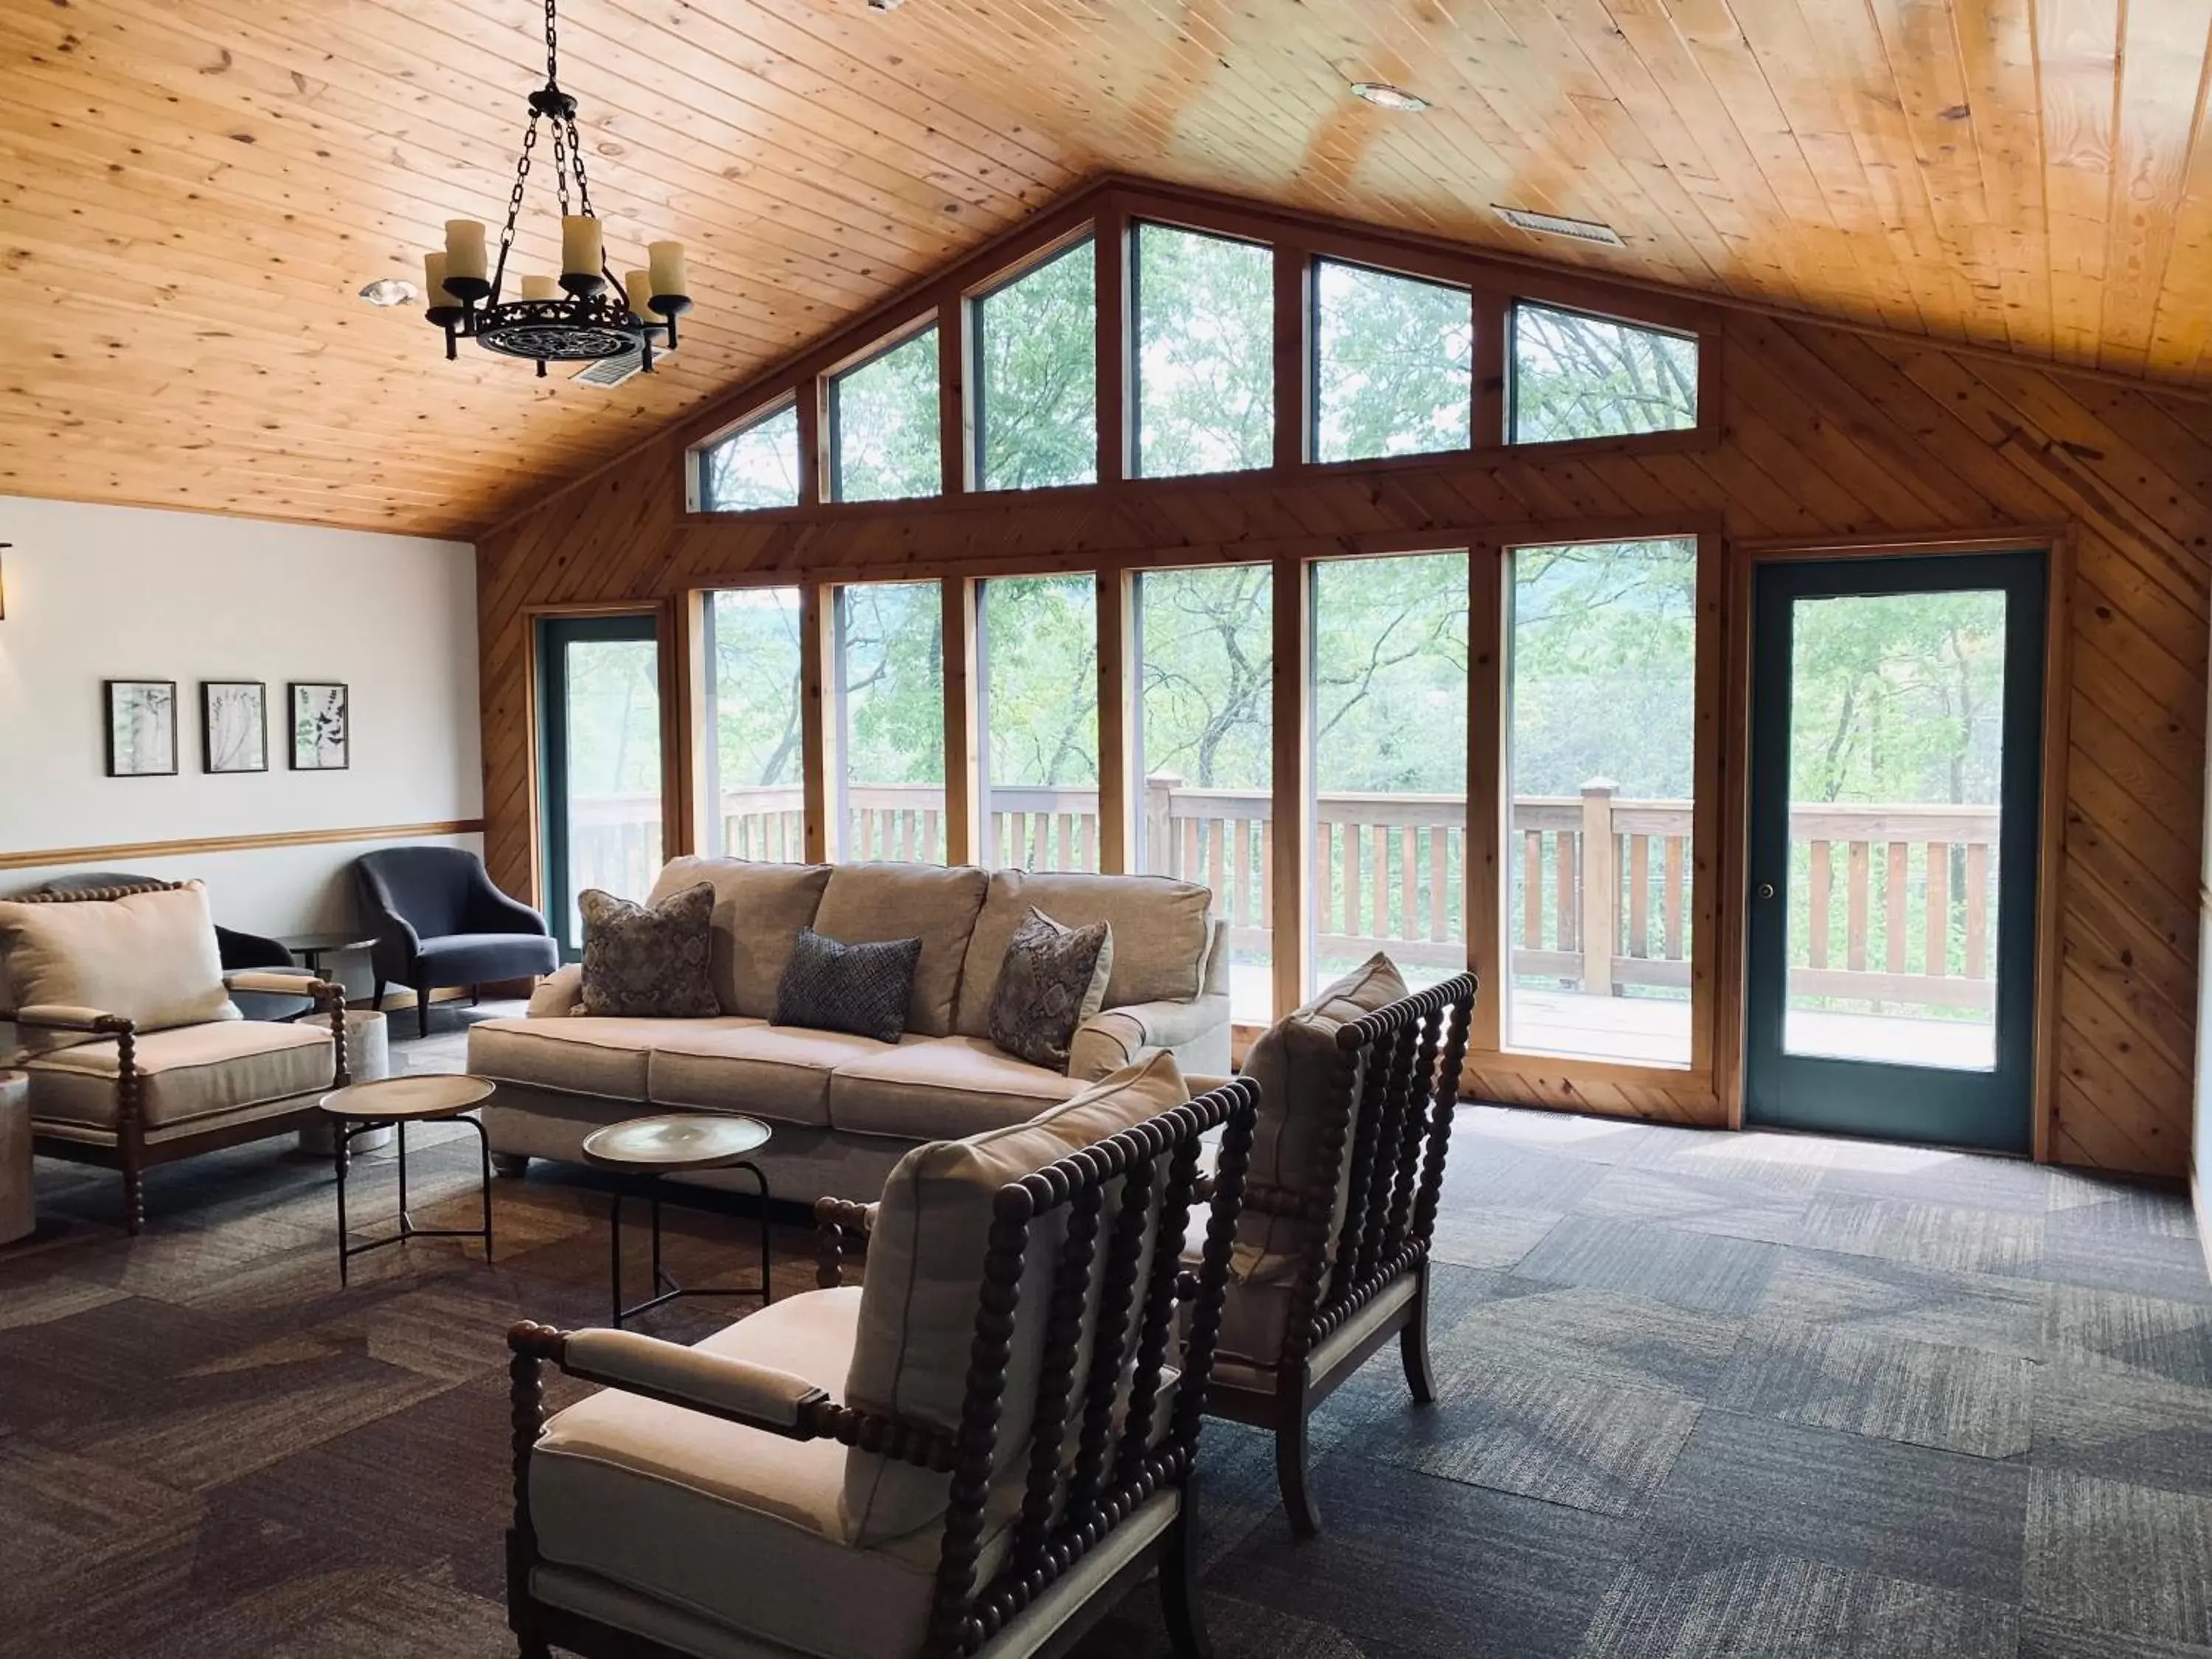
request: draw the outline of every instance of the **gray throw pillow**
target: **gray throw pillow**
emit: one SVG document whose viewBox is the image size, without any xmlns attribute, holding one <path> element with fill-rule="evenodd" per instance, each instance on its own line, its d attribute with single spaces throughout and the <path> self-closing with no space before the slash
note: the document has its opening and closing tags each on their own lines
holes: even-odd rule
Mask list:
<svg viewBox="0 0 2212 1659">
<path fill-rule="evenodd" d="M 577 900 L 585 929 L 580 997 L 586 1015 L 660 1018 L 708 1018 L 720 1013 L 710 975 L 714 888 L 703 882 L 676 892 L 649 908 L 595 889 L 584 891 Z"/>
<path fill-rule="evenodd" d="M 1013 934 L 1002 963 L 988 1012 L 989 1038 L 1000 1048 L 1031 1064 L 1066 1073 L 1070 1060 L 1070 1047 L 1076 1028 L 1100 1010 L 1112 969 L 1113 944 L 1110 926 L 1105 922 L 1070 929 L 1032 906 Z"/>
<path fill-rule="evenodd" d="M 895 1044 L 902 1034 L 923 942 L 920 938 L 848 945 L 804 927 L 800 932 L 779 987 L 772 1024 L 841 1031 Z"/>
</svg>

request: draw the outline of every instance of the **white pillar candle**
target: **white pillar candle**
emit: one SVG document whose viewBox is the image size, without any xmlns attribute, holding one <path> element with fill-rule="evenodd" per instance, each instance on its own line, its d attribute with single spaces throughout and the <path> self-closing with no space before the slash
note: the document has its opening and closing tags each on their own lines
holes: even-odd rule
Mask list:
<svg viewBox="0 0 2212 1659">
<path fill-rule="evenodd" d="M 651 289 L 654 295 L 688 296 L 684 251 L 681 243 L 672 240 L 652 242 L 648 247 Z"/>
<path fill-rule="evenodd" d="M 485 230 L 482 222 L 458 219 L 447 222 L 446 270 L 447 277 L 483 279 L 486 274 Z"/>
<path fill-rule="evenodd" d="M 441 252 L 424 255 L 424 301 L 427 307 L 434 308 L 459 304 L 445 288 L 447 261 L 446 254 Z"/>
<path fill-rule="evenodd" d="M 562 270 L 565 275 L 599 275 L 602 264 L 601 226 L 593 216 L 565 216 L 562 220 Z"/>
<path fill-rule="evenodd" d="M 556 279 L 548 276 L 532 275 L 522 278 L 521 296 L 525 301 L 550 301 L 559 297 L 559 289 Z"/>
<path fill-rule="evenodd" d="M 626 273 L 625 289 L 629 308 L 635 315 L 649 319 L 653 314 L 648 307 L 653 289 L 648 270 L 634 270 Z"/>
</svg>

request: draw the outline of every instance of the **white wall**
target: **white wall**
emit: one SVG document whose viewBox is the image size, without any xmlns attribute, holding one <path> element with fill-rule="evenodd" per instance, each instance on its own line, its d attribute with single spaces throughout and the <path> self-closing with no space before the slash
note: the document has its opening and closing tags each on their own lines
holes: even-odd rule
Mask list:
<svg viewBox="0 0 2212 1659">
<path fill-rule="evenodd" d="M 0 497 L 6 617 L 0 623 L 0 853 L 472 819 L 482 817 L 474 556 L 465 544 L 210 515 Z M 109 862 L 171 878 L 205 878 L 219 921 L 267 933 L 343 926 L 350 919 L 349 862 L 374 842 L 362 841 Z M 173 777 L 109 779 L 105 775 L 103 678 L 172 678 L 179 684 L 179 774 Z M 254 679 L 267 683 L 271 769 L 263 774 L 210 775 L 201 770 L 200 680 Z M 293 772 L 287 766 L 286 681 L 344 681 L 351 686 L 352 765 L 346 771 Z M 49 869 L 0 869 L 0 893 L 34 885 Z"/>
</svg>

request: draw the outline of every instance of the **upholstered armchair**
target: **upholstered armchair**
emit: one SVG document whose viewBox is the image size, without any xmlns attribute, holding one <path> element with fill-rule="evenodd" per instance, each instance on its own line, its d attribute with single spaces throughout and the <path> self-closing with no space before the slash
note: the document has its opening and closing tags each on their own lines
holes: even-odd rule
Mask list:
<svg viewBox="0 0 2212 1659">
<path fill-rule="evenodd" d="M 824 1288 L 782 1300 L 690 1347 L 612 1329 L 567 1334 L 530 1323 L 512 1332 L 516 1515 L 507 1541 L 510 1620 L 526 1659 L 559 1651 L 615 1659 L 742 1654 L 749 1659 L 953 1659 L 1058 1652 L 1155 1567 L 1176 1654 L 1192 1659 L 1205 1652 L 1193 1583 L 1191 1474 L 1257 1095 L 1241 1080 L 1192 1100 L 1170 1055 L 1131 1066 L 1026 1123 L 909 1152 L 873 1206 L 823 1200 Z M 1181 1237 L 1197 1184 L 1200 1136 L 1224 1130 L 1205 1247 L 1188 1273 L 1163 1241 Z M 605 1390 L 544 1421 L 542 1368 L 548 1364 Z M 871 1237 L 863 1284 L 840 1285 L 842 1240 L 857 1232 Z M 1181 1300 L 1188 1340 L 1171 1351 Z"/>
<path fill-rule="evenodd" d="M 1258 1085 L 1261 1105 L 1207 1411 L 1273 1431 L 1279 1487 L 1294 1534 L 1310 1537 L 1320 1524 L 1308 1484 L 1308 1420 L 1313 1410 L 1395 1334 L 1414 1402 L 1432 1401 L 1427 1343 L 1429 1255 L 1477 982 L 1469 973 L 1411 994 L 1389 959 L 1379 955 L 1271 1028 L 1248 1054 L 1243 1076 Z"/>
<path fill-rule="evenodd" d="M 223 973 L 203 890 L 195 884 L 33 895 L 0 902 L 0 1060 L 20 1069 L 27 1084 L 32 1135 L 38 1152 L 120 1171 L 125 1224 L 135 1234 L 144 1224 L 144 1172 L 158 1164 L 297 1129 L 317 1121 L 319 1097 L 349 1081 L 344 1003 L 338 987 L 295 971 Z M 328 1023 L 245 1021 L 229 1000 L 234 990 L 309 999 Z"/>
<path fill-rule="evenodd" d="M 377 983 L 375 1006 L 380 1009 L 388 983 L 398 982 L 416 991 L 419 1034 L 428 1036 L 430 992 L 437 987 L 479 987 L 488 982 L 526 979 L 552 972 L 558 964 L 558 949 L 541 914 L 510 897 L 492 883 L 479 858 L 463 848 L 422 846 L 382 849 L 361 856 L 355 866 L 366 916 L 378 934 L 372 961 Z"/>
</svg>

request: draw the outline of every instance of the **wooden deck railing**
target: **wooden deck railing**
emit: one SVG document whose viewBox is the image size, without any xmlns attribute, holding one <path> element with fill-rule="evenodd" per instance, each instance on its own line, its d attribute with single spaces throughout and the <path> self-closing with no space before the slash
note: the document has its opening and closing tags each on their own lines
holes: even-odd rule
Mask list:
<svg viewBox="0 0 2212 1659">
<path fill-rule="evenodd" d="M 1995 807 L 1877 805 L 1794 808 L 1791 891 L 1802 896 L 1790 931 L 1790 986 L 1795 994 L 1875 1003 L 1886 1008 L 1985 1011 L 1994 1007 L 1993 933 L 1998 813 Z M 1592 779 L 1577 795 L 1515 799 L 1505 852 L 1515 878 L 1509 920 L 1514 975 L 1592 995 L 1689 986 L 1694 896 L 1689 801 L 1622 799 L 1610 781 Z M 1316 799 L 1312 924 L 1323 959 L 1358 957 L 1382 949 L 1409 964 L 1453 968 L 1465 959 L 1465 799 L 1460 795 L 1339 793 Z M 1207 884 L 1238 948 L 1265 948 L 1275 884 L 1268 791 L 1196 787 L 1164 774 L 1146 780 L 1140 825 L 1146 867 Z M 988 860 L 1029 868 L 1097 869 L 1098 797 L 1095 788 L 996 787 L 987 811 Z M 845 857 L 938 860 L 944 856 L 943 792 L 937 785 L 855 786 L 848 792 Z M 642 893 L 659 860 L 659 804 L 648 796 L 580 801 L 574 832 L 579 879 Z M 803 857 L 801 792 L 795 787 L 729 791 L 722 799 L 723 848 L 733 856 L 786 860 Z"/>
</svg>

